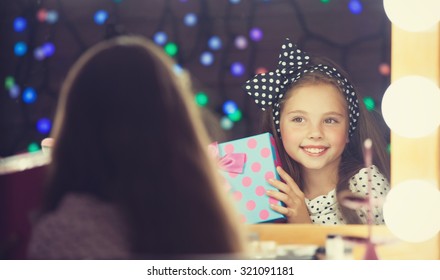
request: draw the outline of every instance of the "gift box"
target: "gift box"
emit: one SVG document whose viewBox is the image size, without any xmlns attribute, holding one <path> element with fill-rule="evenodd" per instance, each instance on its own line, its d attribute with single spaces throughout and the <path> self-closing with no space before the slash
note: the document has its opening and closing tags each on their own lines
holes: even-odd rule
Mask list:
<svg viewBox="0 0 440 280">
<path fill-rule="evenodd" d="M 266 190 L 278 190 L 266 181 L 270 178 L 280 179 L 275 167 L 281 165 L 273 136 L 269 133 L 264 133 L 258 135 L 222 143 L 220 143 L 216 149 L 220 172 L 227 182 L 225 182 L 227 189 L 235 203 L 240 214 L 242 223 L 252 224 L 277 221 L 285 218 L 283 215 L 271 209 L 269 204 L 280 204 L 282 203 L 266 195 Z"/>
</svg>

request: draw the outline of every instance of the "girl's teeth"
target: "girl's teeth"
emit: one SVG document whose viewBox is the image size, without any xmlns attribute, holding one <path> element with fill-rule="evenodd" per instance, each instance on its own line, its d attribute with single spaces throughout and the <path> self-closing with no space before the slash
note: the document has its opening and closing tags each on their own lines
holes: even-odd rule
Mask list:
<svg viewBox="0 0 440 280">
<path fill-rule="evenodd" d="M 312 148 L 305 148 L 306 151 L 310 153 L 316 154 L 320 153 L 324 151 L 324 149 Z"/>
</svg>

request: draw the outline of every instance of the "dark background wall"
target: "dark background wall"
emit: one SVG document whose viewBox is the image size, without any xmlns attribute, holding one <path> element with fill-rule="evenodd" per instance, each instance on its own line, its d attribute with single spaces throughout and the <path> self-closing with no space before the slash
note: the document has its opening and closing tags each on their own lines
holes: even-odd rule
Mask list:
<svg viewBox="0 0 440 280">
<path fill-rule="evenodd" d="M 52 120 L 60 86 L 69 68 L 82 52 L 92 45 L 117 33 L 139 34 L 152 39 L 159 30 L 167 33 L 169 42 L 175 42 L 180 48 L 174 58 L 176 63 L 191 73 L 194 81 L 194 93 L 205 91 L 210 100 L 204 109 L 216 123 L 224 114 L 221 109 L 224 100 L 234 100 L 242 113 L 242 119 L 223 134 L 217 136 L 221 140 L 232 139 L 253 134 L 258 131 L 260 112 L 249 97 L 244 94 L 240 88 L 244 81 L 254 75 L 257 68 L 275 69 L 280 46 L 286 36 L 294 39 L 303 50 L 330 58 L 340 65 L 347 71 L 362 94 L 371 97 L 376 103 L 375 110 L 379 112 L 382 95 L 389 84 L 390 36 L 390 24 L 384 12 L 381 0 L 234 0 L 25 0 L 0 0 L 0 157 L 27 151 L 32 143 L 31 149 L 35 149 L 43 138 L 47 137 L 48 133 L 39 132 L 36 127 L 39 120 L 45 118 Z M 54 43 L 55 54 L 41 61 L 34 58 L 34 50 L 47 42 Z M 23 90 L 28 87 L 35 88 L 38 97 L 34 103 L 27 104 L 22 100 Z M 37 16 L 41 9 L 58 13 L 56 22 L 39 21 Z M 20 90 L 18 97 L 11 97 L 10 91 L 4 84 L 6 77 L 13 77 Z M 237 77 L 230 74 L 230 65 L 235 62 L 243 63 L 245 70 L 244 74 Z M 211 66 L 203 66 L 200 62 L 200 54 L 205 51 L 210 51 L 215 59 Z M 97 10 L 106 10 L 109 16 L 103 25 L 94 23 L 94 15 Z M 27 19 L 27 28 L 20 32 L 14 31 L 14 21 L 18 16 Z M 213 36 L 218 36 L 222 42 L 221 50 L 210 50 L 207 41 Z M 252 41 L 248 32 L 254 27 L 260 28 L 264 34 L 260 41 Z M 27 46 L 27 53 L 18 57 L 14 53 L 14 47 L 17 42 L 24 42 Z M 248 45 L 246 49 L 239 49 L 233 44 L 238 35 L 247 38 Z M 188 12 L 197 15 L 197 24 L 187 27 L 183 21 Z M 363 10 L 354 14 L 349 8 L 360 4 Z"/>
</svg>

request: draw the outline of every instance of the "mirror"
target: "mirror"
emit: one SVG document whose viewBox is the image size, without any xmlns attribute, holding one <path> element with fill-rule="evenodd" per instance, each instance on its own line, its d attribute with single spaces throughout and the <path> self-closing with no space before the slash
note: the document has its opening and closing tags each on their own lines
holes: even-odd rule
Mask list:
<svg viewBox="0 0 440 280">
<path fill-rule="evenodd" d="M 1 88 L 0 105 L 3 116 L 0 120 L 3 133 L 0 133 L 0 157 L 6 157 L 25 152 L 41 149 L 40 143 L 50 132 L 59 89 L 68 69 L 85 49 L 101 40 L 121 33 L 140 34 L 153 39 L 169 53 L 183 69 L 187 69 L 192 74 L 194 81 L 194 92 L 200 105 L 222 129 L 220 134 L 212 136 L 220 141 L 234 139 L 256 134 L 260 126 L 261 112 L 240 87 L 250 77 L 259 71 L 274 70 L 280 46 L 286 36 L 293 39 L 308 53 L 321 55 L 332 59 L 349 73 L 356 86 L 366 97 L 364 101 L 368 108 L 379 113 L 381 98 L 390 81 L 390 24 L 383 10 L 381 1 L 355 2 L 359 5 L 347 5 L 346 1 L 191 1 L 108 1 L 100 6 L 74 1 L 61 0 L 55 2 L 3 1 L 0 12 L 7 24 L 1 25 L 0 58 L 0 77 L 5 85 Z M 226 117 L 222 107 L 228 99 L 234 101 L 240 112 L 233 116 Z M 377 124 L 385 128 L 384 134 L 389 142 L 389 132 L 382 121 Z"/>
</svg>

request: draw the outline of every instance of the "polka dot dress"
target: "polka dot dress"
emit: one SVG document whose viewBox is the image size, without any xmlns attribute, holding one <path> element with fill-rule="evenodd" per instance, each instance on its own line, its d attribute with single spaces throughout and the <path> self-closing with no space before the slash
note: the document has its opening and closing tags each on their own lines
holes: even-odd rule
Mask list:
<svg viewBox="0 0 440 280">
<path fill-rule="evenodd" d="M 330 225 L 345 224 L 347 223 L 343 217 L 336 196 L 336 190 L 332 189 L 328 194 L 317 197 L 311 200 L 306 198 L 305 201 L 308 208 L 311 220 L 313 224 Z M 389 182 L 380 172 L 375 165 L 371 166 L 372 194 L 373 199 L 378 200 L 384 199 L 390 189 Z M 367 183 L 368 179 L 367 174 L 367 168 L 363 168 L 354 176 L 350 180 L 350 190 L 354 193 L 363 196 L 368 196 L 368 187 Z M 384 223 L 382 207 L 373 207 L 373 224 L 379 225 Z M 367 223 L 367 209 L 359 209 L 355 211 L 364 225 Z"/>
</svg>

